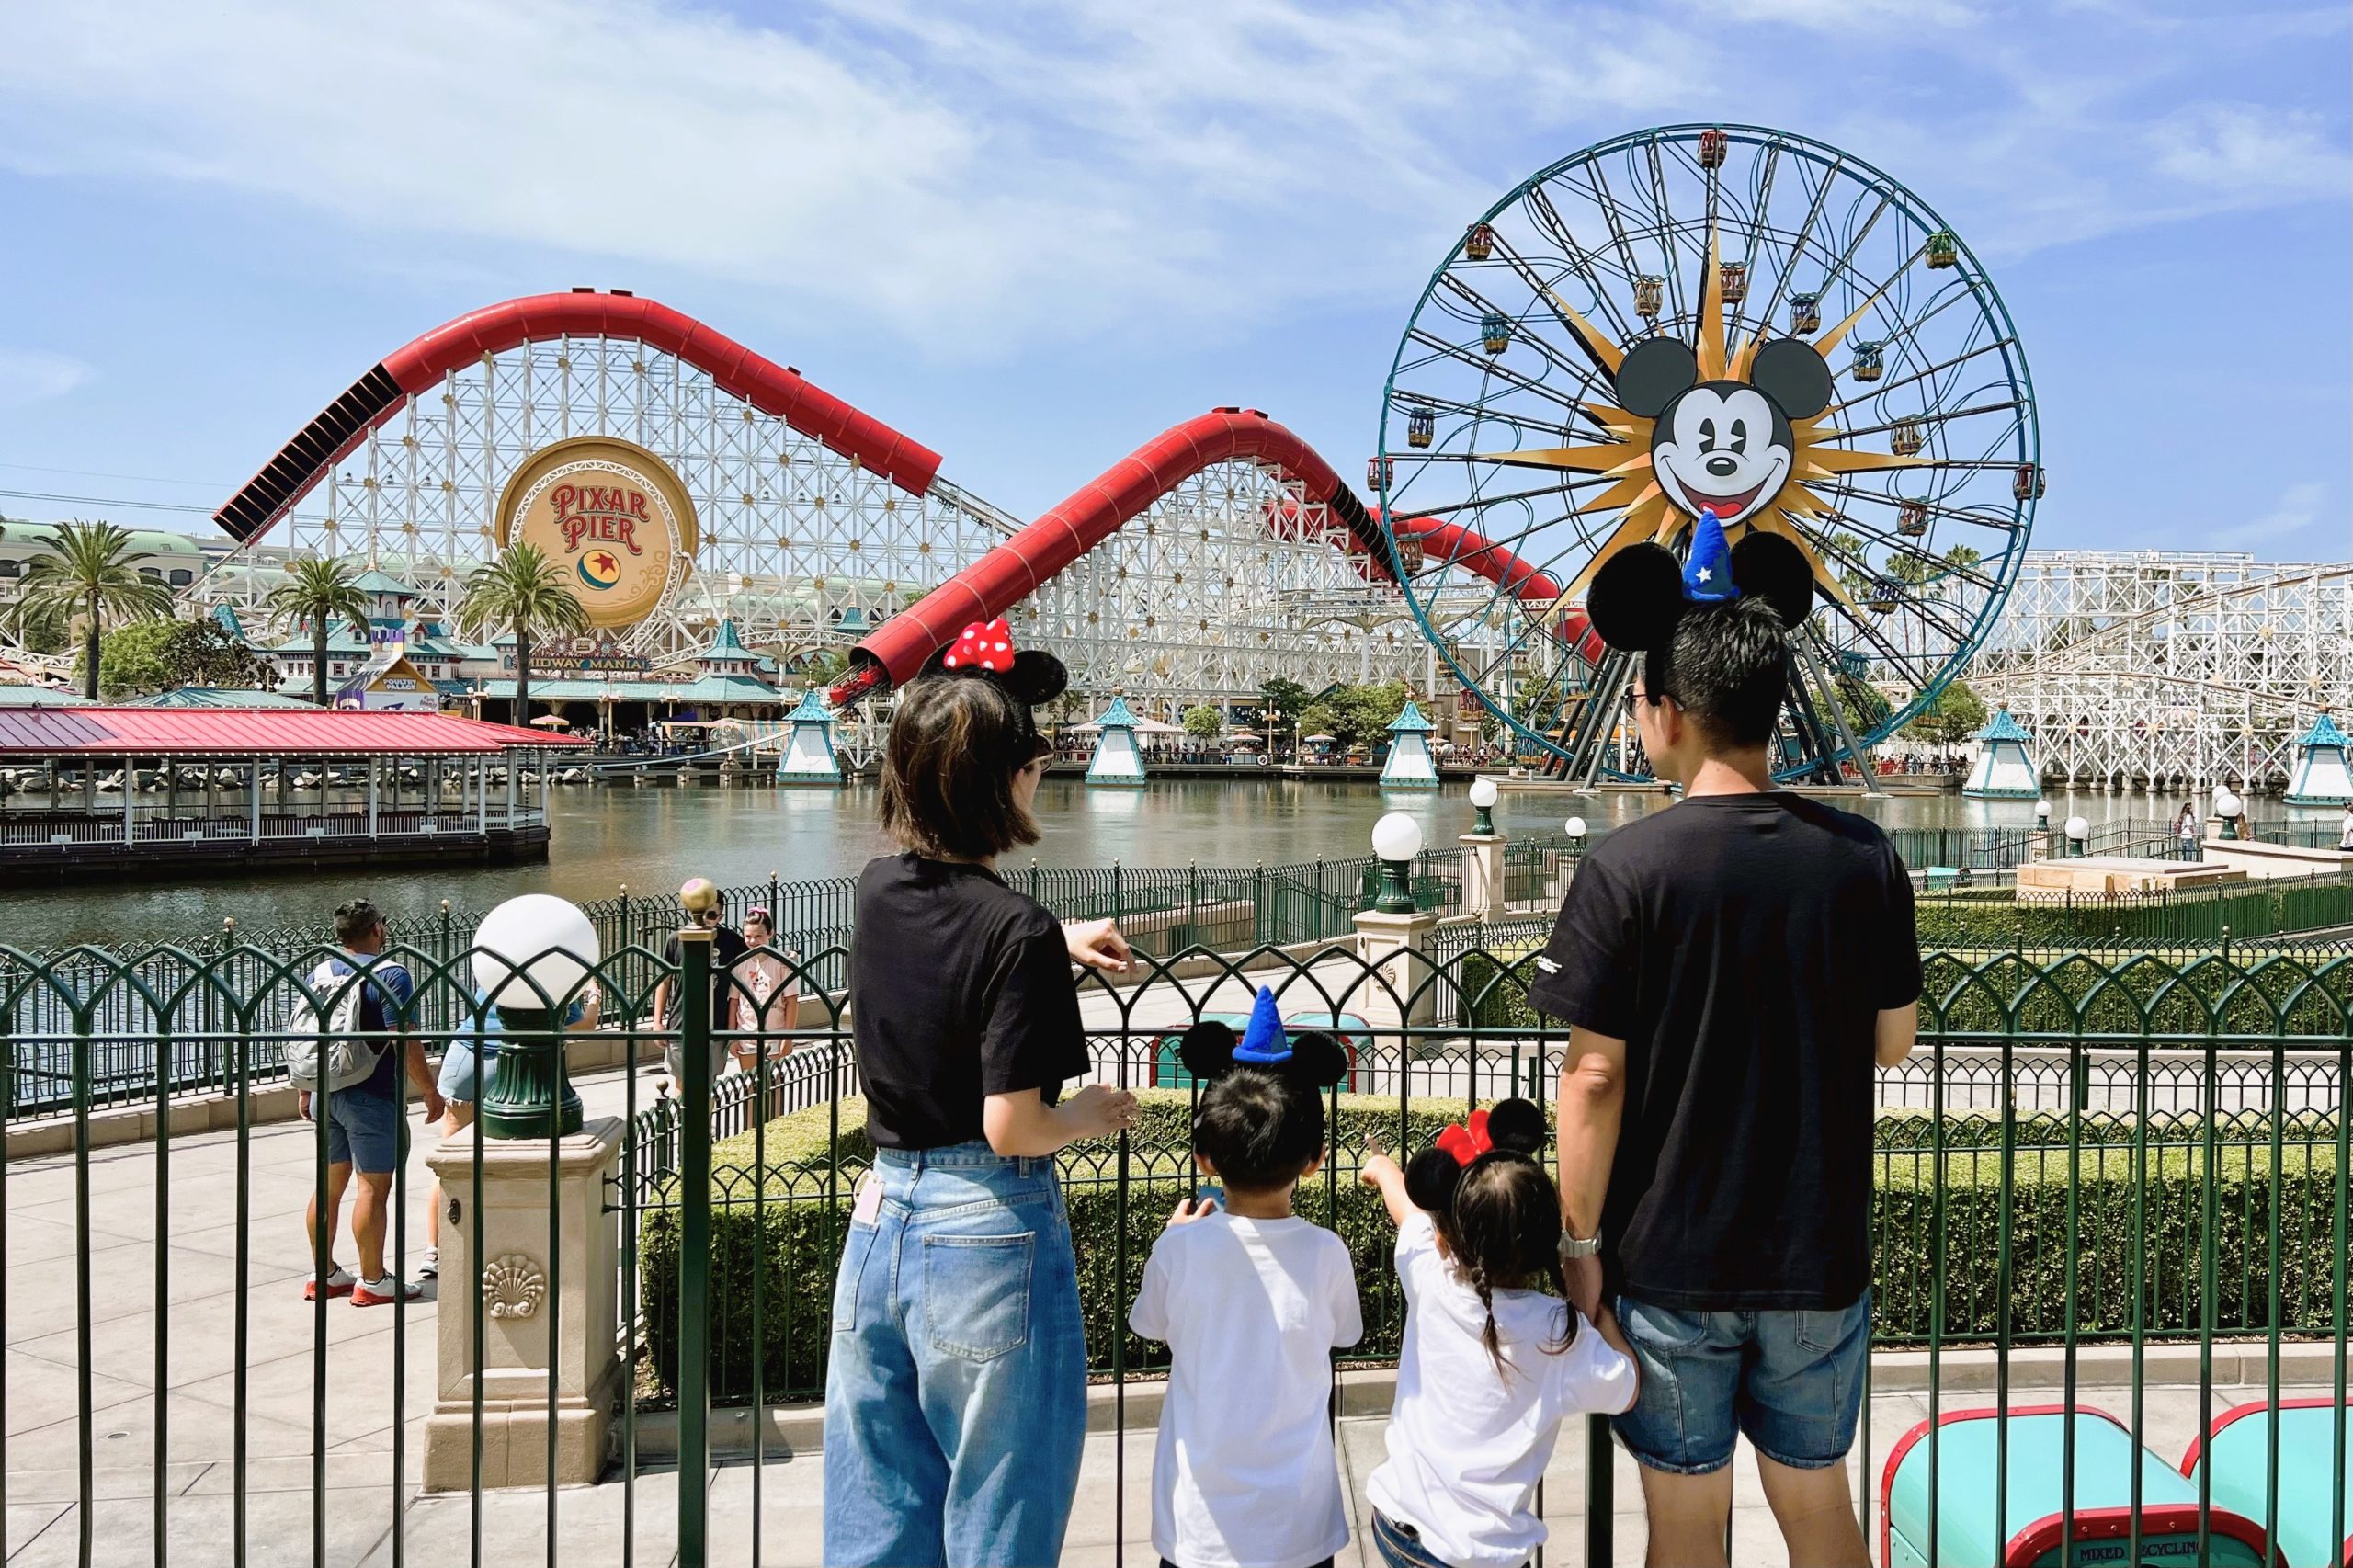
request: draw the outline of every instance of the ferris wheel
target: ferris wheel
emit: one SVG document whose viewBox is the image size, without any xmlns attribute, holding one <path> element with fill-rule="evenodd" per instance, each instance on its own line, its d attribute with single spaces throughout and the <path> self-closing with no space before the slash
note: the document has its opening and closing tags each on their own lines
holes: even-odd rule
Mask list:
<svg viewBox="0 0 2353 1568">
<path fill-rule="evenodd" d="M 1683 126 L 1638 132 L 1596 145 L 1540 172 L 1469 226 L 1426 288 L 1395 354 L 1370 474 L 1415 618 L 1470 693 L 1565 777 L 1640 778 L 1650 773 L 1622 712 L 1632 664 L 1592 635 L 1580 606 L 1596 570 L 1621 548 L 1649 539 L 1682 550 L 1699 509 L 1714 509 L 1734 540 L 1752 528 L 1791 539 L 1814 565 L 1817 610 L 1792 639 L 1791 690 L 1774 758 L 1779 777 L 1825 780 L 1933 702 L 1984 640 L 2019 568 L 2043 480 L 2031 384 L 2015 326 L 1974 255 L 1919 198 L 1855 156 L 1800 136 L 1759 128 Z"/>
</svg>

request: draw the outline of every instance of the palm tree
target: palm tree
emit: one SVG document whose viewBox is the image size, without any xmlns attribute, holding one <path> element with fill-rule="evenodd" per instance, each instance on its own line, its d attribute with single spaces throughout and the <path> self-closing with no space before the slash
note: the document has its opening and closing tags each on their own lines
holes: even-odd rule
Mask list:
<svg viewBox="0 0 2353 1568">
<path fill-rule="evenodd" d="M 512 629 L 515 637 L 517 684 L 512 722 L 528 723 L 530 639 L 534 631 L 570 635 L 586 630 L 589 623 L 585 608 L 566 586 L 566 574 L 536 545 L 516 544 L 494 562 L 476 568 L 468 577 L 457 611 L 460 621 L 488 627 L 503 625 Z"/>
<path fill-rule="evenodd" d="M 78 613 L 84 622 L 85 695 L 95 702 L 98 698 L 101 632 L 107 619 L 138 619 L 170 613 L 170 592 L 162 582 L 141 574 L 127 560 L 132 545 L 129 531 L 109 523 L 72 521 L 62 524 L 43 554 L 28 563 L 18 613 L 28 622 L 66 623 Z"/>
<path fill-rule="evenodd" d="M 365 625 L 369 615 L 369 597 L 358 588 L 355 574 L 341 561 L 308 559 L 291 562 L 285 581 L 267 595 L 266 607 L 280 619 L 308 622 L 313 633 L 313 696 L 315 706 L 327 707 L 327 651 L 332 619 L 338 617 Z"/>
</svg>

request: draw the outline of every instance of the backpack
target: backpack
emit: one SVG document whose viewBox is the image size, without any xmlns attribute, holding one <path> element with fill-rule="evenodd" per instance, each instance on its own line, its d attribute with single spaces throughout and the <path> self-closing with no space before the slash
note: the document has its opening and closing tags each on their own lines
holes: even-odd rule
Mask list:
<svg viewBox="0 0 2353 1568">
<path fill-rule="evenodd" d="M 364 997 L 370 981 L 335 974 L 335 960 L 323 961 L 310 977 L 310 995 L 295 1004 L 290 1014 L 286 1062 L 290 1080 L 297 1089 L 315 1092 L 321 1087 L 321 1053 L 324 1045 L 325 1088 L 331 1093 L 353 1087 L 373 1074 L 381 1057 L 381 1048 L 358 1040 Z M 347 984 L 327 1018 L 322 1019 L 317 998 L 332 993 L 338 984 Z"/>
</svg>

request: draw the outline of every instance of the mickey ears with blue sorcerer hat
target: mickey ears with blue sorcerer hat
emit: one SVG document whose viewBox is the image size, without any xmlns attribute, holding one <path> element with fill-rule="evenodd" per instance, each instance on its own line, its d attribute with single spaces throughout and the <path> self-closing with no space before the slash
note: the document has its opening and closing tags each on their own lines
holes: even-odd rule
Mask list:
<svg viewBox="0 0 2353 1568">
<path fill-rule="evenodd" d="M 1280 1016 L 1273 991 L 1258 989 L 1247 1027 L 1238 1040 L 1229 1025 L 1211 1019 L 1200 1020 L 1186 1030 L 1179 1042 L 1179 1055 L 1188 1073 L 1202 1082 L 1212 1082 L 1237 1069 L 1254 1069 L 1321 1088 L 1335 1086 L 1346 1078 L 1348 1067 L 1347 1053 L 1335 1036 L 1320 1029 L 1288 1030 Z"/>
<path fill-rule="evenodd" d="M 1668 645 L 1684 615 L 1698 608 L 1760 597 L 1778 612 L 1785 629 L 1795 629 L 1811 614 L 1814 584 L 1812 566 L 1797 545 L 1779 536 L 1754 528 L 1731 547 L 1714 511 L 1703 509 L 1695 524 L 1688 558 L 1679 562 L 1671 551 L 1654 542 L 1637 543 L 1618 552 L 1597 572 L 1586 596 L 1586 611 L 1593 630 L 1613 649 L 1637 653 Z"/>
</svg>

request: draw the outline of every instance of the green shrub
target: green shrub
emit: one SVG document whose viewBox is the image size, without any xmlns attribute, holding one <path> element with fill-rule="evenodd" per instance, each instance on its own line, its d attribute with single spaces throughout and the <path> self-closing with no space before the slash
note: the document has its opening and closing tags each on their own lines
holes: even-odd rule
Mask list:
<svg viewBox="0 0 2353 1568">
<path fill-rule="evenodd" d="M 2118 1118 L 2081 1118 L 2073 1161 L 2081 1176 L 2071 1233 L 2067 1203 L 2069 1118 L 2037 1112 L 2014 1119 L 2012 1185 L 2004 1201 L 1998 1116 L 1946 1117 L 1943 1191 L 1946 1338 L 1989 1338 L 1995 1333 L 2002 1219 L 2007 1215 L 2014 1275 L 2012 1332 L 2020 1337 L 2055 1336 L 2064 1329 L 2066 1256 L 2077 1257 L 2076 1313 L 2084 1333 L 2114 1335 L 2131 1329 L 2131 1260 L 2143 1234 L 2143 1324 L 2152 1333 L 2194 1330 L 2199 1323 L 2202 1122 L 2189 1115 L 2151 1120 L 2142 1181 L 2135 1182 L 2131 1123 Z M 836 1154 L 826 1107 L 795 1113 L 767 1127 L 765 1178 L 755 1183 L 755 1134 L 743 1134 L 715 1147 L 710 1296 L 713 1305 L 712 1398 L 740 1403 L 753 1395 L 752 1278 L 761 1271 L 761 1392 L 770 1402 L 813 1397 L 822 1387 L 835 1272 L 857 1183 L 871 1161 L 861 1099 L 841 1101 Z M 1146 1257 L 1176 1199 L 1193 1191 L 1186 1093 L 1145 1090 L 1123 1177 L 1112 1142 L 1076 1144 L 1062 1159 L 1091 1366 L 1099 1373 L 1164 1367 L 1165 1351 L 1123 1329 Z M 1344 1095 L 1336 1121 L 1341 1165 L 1302 1184 L 1295 1211 L 1340 1233 L 1356 1263 L 1368 1334 L 1353 1357 L 1379 1360 L 1397 1355 L 1404 1310 L 1390 1263 L 1393 1233 L 1376 1194 L 1354 1181 L 1369 1131 L 1391 1148 L 1419 1149 L 1462 1113 L 1461 1102 L 1418 1098 L 1402 1124 L 1394 1101 Z M 1936 1204 L 1934 1119 L 1921 1112 L 1889 1110 L 1877 1127 L 1875 1220 L 1877 1329 L 1883 1340 L 1907 1343 L 1928 1335 Z M 2222 1333 L 2266 1328 L 2272 1223 L 2268 1119 L 2246 1114 L 2218 1130 L 2215 1314 Z M 2326 1327 L 2335 1185 L 2334 1121 L 2304 1115 L 2284 1127 L 2279 1223 L 2284 1325 Z M 645 1350 L 663 1394 L 676 1391 L 678 1239 L 675 1181 L 663 1184 L 642 1219 L 639 1253 Z"/>
<path fill-rule="evenodd" d="M 2291 1037 L 2306 1048 L 2325 1041 L 2331 1050 L 2353 1024 L 2353 958 L 2321 951 L 2253 950 L 2223 960 L 2218 953 L 2184 958 L 2149 954 L 2097 954 L 2006 948 L 1924 953 L 1923 1031 L 1953 1035 L 2055 1035 L 2063 1044 L 2076 1035 L 2101 1048 L 2132 1044 L 2146 1033 L 2162 1043 L 2211 1036 Z M 1561 1023 L 1542 1017 L 1526 1000 L 1534 956 L 1472 952 L 1459 960 L 1462 1023 L 1486 1029 L 1561 1030 Z"/>
</svg>

